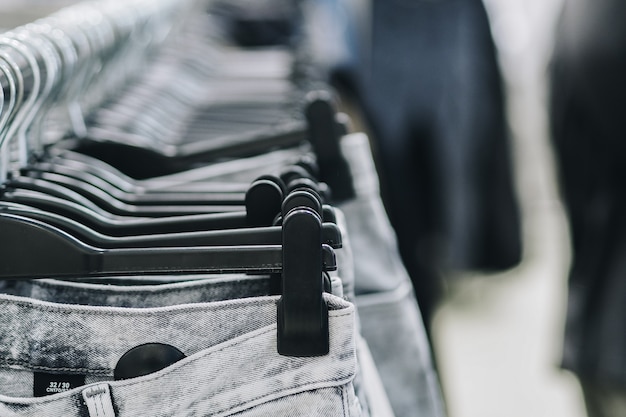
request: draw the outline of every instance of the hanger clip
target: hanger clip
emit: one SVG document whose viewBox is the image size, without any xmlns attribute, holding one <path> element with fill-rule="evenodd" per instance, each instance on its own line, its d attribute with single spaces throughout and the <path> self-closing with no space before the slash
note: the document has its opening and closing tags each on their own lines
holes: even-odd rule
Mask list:
<svg viewBox="0 0 626 417">
<path fill-rule="evenodd" d="M 324 260 L 322 244 L 322 224 L 319 214 L 307 207 L 298 207 L 288 212 L 283 221 L 283 247 L 282 292 L 278 305 L 278 353 L 286 356 L 305 357 L 322 356 L 328 354 L 329 348 L 328 306 L 323 298 L 324 285 L 323 266 Z"/>
</svg>

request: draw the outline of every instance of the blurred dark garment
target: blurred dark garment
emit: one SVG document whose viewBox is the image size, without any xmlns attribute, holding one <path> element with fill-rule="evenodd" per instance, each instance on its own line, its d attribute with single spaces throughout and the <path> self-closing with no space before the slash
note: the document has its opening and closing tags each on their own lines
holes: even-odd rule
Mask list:
<svg viewBox="0 0 626 417">
<path fill-rule="evenodd" d="M 587 413 L 587 417 L 621 417 L 626 415 L 626 395 L 623 388 L 618 384 L 587 383 L 585 380 L 581 380 L 582 388 L 586 405 Z"/>
<path fill-rule="evenodd" d="M 486 12 L 481 0 L 433 0 L 429 1 L 371 0 L 371 27 L 363 30 L 361 38 L 369 41 L 355 48 L 356 54 L 341 65 L 333 76 L 339 88 L 352 93 L 361 104 L 374 135 L 385 203 L 397 236 L 402 257 L 411 276 L 426 323 L 441 294 L 441 270 L 502 270 L 515 266 L 521 259 L 520 217 L 513 189 L 508 130 L 505 118 L 503 86 Z"/>
<path fill-rule="evenodd" d="M 558 28 L 556 45 L 551 70 L 551 119 L 553 139 L 565 207 L 569 218 L 573 255 L 570 274 L 568 307 L 563 365 L 577 373 L 586 384 L 609 384 L 618 387 L 626 397 L 626 229 L 626 190 L 624 182 L 626 175 L 626 118 L 624 105 L 626 98 L 626 24 L 626 2 L 619 0 L 576 0 L 566 2 Z"/>
<path fill-rule="evenodd" d="M 290 43 L 298 30 L 300 22 L 297 4 L 290 0 L 217 0 L 208 2 L 209 12 L 221 18 L 220 22 L 228 35 L 237 45 L 251 47 L 286 45 Z"/>
</svg>

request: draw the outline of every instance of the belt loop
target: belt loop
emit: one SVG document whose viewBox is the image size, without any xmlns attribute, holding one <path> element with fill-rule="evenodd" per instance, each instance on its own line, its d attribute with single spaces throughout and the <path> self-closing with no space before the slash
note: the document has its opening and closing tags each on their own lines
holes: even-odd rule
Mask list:
<svg viewBox="0 0 626 417">
<path fill-rule="evenodd" d="M 88 408 L 89 413 L 89 417 L 116 417 L 111 398 L 109 384 L 102 384 L 92 385 L 82 391 L 82 395 Z"/>
</svg>

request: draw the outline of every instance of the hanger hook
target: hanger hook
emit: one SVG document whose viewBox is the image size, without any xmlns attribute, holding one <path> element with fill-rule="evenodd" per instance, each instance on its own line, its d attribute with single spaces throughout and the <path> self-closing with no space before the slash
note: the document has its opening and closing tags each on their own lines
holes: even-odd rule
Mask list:
<svg viewBox="0 0 626 417">
<path fill-rule="evenodd" d="M 60 117 L 64 114 L 57 111 L 52 118 L 50 116 L 54 110 L 66 111 L 68 103 L 68 92 L 77 70 L 78 53 L 77 48 L 69 36 L 65 31 L 61 22 L 53 18 L 46 18 L 27 24 L 26 28 L 37 34 L 46 40 L 54 50 L 54 55 L 59 68 L 53 87 L 38 114 L 38 119 L 33 122 L 33 132 L 30 136 L 33 152 L 42 153 L 47 138 L 53 138 L 57 141 L 67 130 L 67 118 L 63 123 Z M 54 120 L 57 125 L 43 125 L 50 119 Z"/>
<path fill-rule="evenodd" d="M 7 80 L 9 91 L 9 102 L 7 108 L 0 116 L 0 184 L 4 183 L 8 177 L 9 167 L 9 151 L 7 137 L 10 123 L 22 102 L 24 90 L 23 85 L 24 84 L 22 72 L 12 56 L 7 51 L 0 48 L 0 67 Z M 4 95 L 6 100 L 6 93 Z"/>
<path fill-rule="evenodd" d="M 45 38 L 42 34 L 34 31 L 26 25 L 17 29 L 13 32 L 16 39 L 17 39 L 31 49 L 42 62 L 39 67 L 40 73 L 43 77 L 40 90 L 36 94 L 32 93 L 34 98 L 31 106 L 18 127 L 17 133 L 18 149 L 19 149 L 18 160 L 19 167 L 23 167 L 27 165 L 33 153 L 34 148 L 29 142 L 29 132 L 38 128 L 37 123 L 42 116 L 42 111 L 46 109 L 46 104 L 60 80 L 61 70 L 61 59 L 59 54 L 49 39 Z M 30 136 L 38 136 L 36 131 L 35 134 Z"/>
<path fill-rule="evenodd" d="M 18 40 L 15 32 L 9 32 L 4 34 L 0 40 L 0 46 L 9 47 L 18 53 L 25 59 L 32 78 L 32 84 L 29 84 L 30 90 L 24 90 L 28 93 L 25 99 L 17 109 L 13 119 L 11 122 L 4 138 L 4 154 L 8 153 L 8 146 L 12 140 L 17 139 L 20 155 L 19 159 L 22 159 L 22 154 L 26 145 L 19 136 L 19 132 L 22 125 L 26 120 L 31 110 L 35 105 L 41 90 L 41 69 L 37 61 L 37 57 L 32 49 L 20 40 Z M 20 69 L 24 76 L 24 70 Z"/>
</svg>

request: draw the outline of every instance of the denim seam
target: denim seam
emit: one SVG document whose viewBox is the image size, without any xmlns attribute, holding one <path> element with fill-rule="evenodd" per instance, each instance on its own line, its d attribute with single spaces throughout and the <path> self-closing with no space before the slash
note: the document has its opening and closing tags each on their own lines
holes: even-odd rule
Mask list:
<svg viewBox="0 0 626 417">
<path fill-rule="evenodd" d="M 209 414 L 212 417 L 224 417 L 239 413 L 279 399 L 312 391 L 327 389 L 337 388 L 341 390 L 342 404 L 342 408 L 344 408 L 344 417 L 349 416 L 349 410 L 347 414 L 345 408 L 344 393 L 346 384 L 351 383 L 351 378 L 339 380 L 325 380 L 307 384 L 297 385 L 288 389 L 277 390 L 243 402 L 237 405 L 229 406 L 227 410 L 222 410 Z"/>
<path fill-rule="evenodd" d="M 350 407 L 347 394 L 347 389 L 346 385 L 352 381 L 352 376 L 340 379 L 330 379 L 322 380 L 310 383 L 292 386 L 288 389 L 279 389 L 259 396 L 242 402 L 239 404 L 228 406 L 228 410 L 222 410 L 214 412 L 209 415 L 213 416 L 226 415 L 226 416 L 241 412 L 258 406 L 290 396 L 312 391 L 318 390 L 335 388 L 340 390 L 342 399 L 342 408 L 344 409 L 343 416 L 348 417 L 349 415 Z M 56 400 L 51 398 L 50 400 L 39 403 L 37 404 L 42 404 Z M 192 407 L 199 402 L 194 402 L 188 405 Z"/>
<path fill-rule="evenodd" d="M 29 361 L 23 360 L 15 360 L 7 358 L 0 360 L 0 367 L 10 368 L 13 366 L 18 366 L 24 368 L 19 370 L 28 371 L 45 371 L 56 372 L 60 371 L 74 373 L 78 374 L 83 373 L 87 373 L 97 375 L 112 375 L 112 370 L 108 368 L 86 368 L 64 367 L 54 367 L 35 365 L 31 364 Z"/>
<path fill-rule="evenodd" d="M 101 415 L 100 411 L 105 409 L 104 400 L 103 396 L 102 395 L 98 395 L 97 400 L 99 402 L 99 406 L 100 407 L 96 408 L 96 417 L 98 417 Z"/>
<path fill-rule="evenodd" d="M 171 315 L 180 314 L 197 311 L 203 311 L 205 307 L 198 303 L 181 308 L 177 306 L 156 307 L 148 309 L 137 308 L 97 306 L 91 308 L 99 311 L 79 311 L 86 306 L 79 305 L 65 305 L 57 307 L 53 306 L 38 305 L 20 301 L 12 301 L 1 300 L 0 306 L 5 305 L 23 307 L 33 310 L 35 309 L 40 311 L 65 314 L 72 314 L 90 316 L 94 315 L 108 317 L 112 316 L 121 317 L 146 316 L 149 317 L 154 316 L 154 311 L 148 310 L 159 310 L 167 313 Z M 249 304 L 249 298 L 237 299 L 248 302 L 227 301 L 217 301 L 212 303 L 224 303 L 212 309 L 215 311 L 223 312 L 229 310 L 244 308 Z M 277 300 L 274 299 L 275 296 L 266 296 L 261 300 L 263 304 L 277 304 Z M 133 310 L 128 312 L 120 311 L 105 311 L 110 308 Z M 341 307 L 338 311 L 350 308 L 347 306 Z M 262 297 L 251 297 L 251 299 L 258 299 Z M 208 314 L 212 311 L 204 311 Z M 345 313 L 350 315 L 350 312 Z"/>
<path fill-rule="evenodd" d="M 27 302 L 15 301 L 0 301 L 0 306 L 5 305 L 23 307 L 27 308 L 31 310 L 35 309 L 40 311 L 65 314 L 69 313 L 79 315 L 91 316 L 95 315 L 100 316 L 106 316 L 129 317 L 142 315 L 150 317 L 154 315 L 154 312 L 139 308 L 116 307 L 98 306 L 89 308 L 98 309 L 98 311 L 80 311 L 79 308 L 87 306 L 77 305 L 68 308 L 67 305 L 57 307 L 31 304 Z M 175 306 L 155 307 L 152 309 L 158 309 L 171 314 L 181 314 L 196 311 L 200 311 L 204 310 L 203 306 L 196 304 L 195 305 L 179 308 Z M 245 308 L 245 303 L 234 304 L 228 304 L 216 306 L 214 310 L 222 312 L 225 310 L 231 310 L 241 308 Z M 129 312 L 117 311 L 105 311 L 109 308 L 124 309 L 134 310 Z M 264 303 L 270 304 L 276 304 L 276 300 L 263 300 Z M 214 303 L 225 303 L 229 301 L 218 301 Z M 210 310 L 205 312 L 210 314 Z"/>
<path fill-rule="evenodd" d="M 136 295 L 165 295 L 185 293 L 200 288 L 210 286 L 218 289 L 214 292 L 220 292 L 224 290 L 224 287 L 233 287 L 233 283 L 216 283 L 214 284 L 191 286 L 184 288 L 169 289 L 167 288 L 158 288 L 153 291 L 149 290 L 135 291 L 128 291 L 127 288 L 131 288 L 133 287 L 117 286 L 120 288 L 125 288 L 121 290 L 102 288 L 89 288 L 88 290 L 92 292 L 96 292 L 100 294 L 125 295 L 135 296 Z M 31 289 L 40 288 L 44 290 L 52 289 L 53 290 L 62 290 L 70 286 L 65 287 L 61 284 L 47 283 L 34 283 L 29 285 L 31 285 Z M 75 287 L 69 287 L 73 289 Z"/>
<path fill-rule="evenodd" d="M 94 291 L 90 289 L 89 291 L 99 296 L 141 297 L 147 297 L 174 296 L 185 295 L 195 291 L 196 292 L 201 289 L 196 288 L 188 288 L 186 289 L 156 292 L 143 291 L 145 292 L 128 292 L 109 290 L 98 290 Z M 205 303 L 210 302 L 228 301 L 234 299 L 254 298 L 261 296 L 272 296 L 266 291 L 259 291 L 249 290 L 238 292 L 231 292 L 228 288 L 224 288 L 217 291 L 210 291 L 208 294 L 207 301 L 200 301 Z M 220 297 L 224 297 L 224 292 L 228 292 L 228 299 L 220 299 Z M 47 288 L 39 287 L 44 290 L 48 290 Z M 131 308 L 142 308 L 140 307 L 128 307 Z M 106 307 L 108 306 L 102 305 L 100 307 Z M 159 306 L 153 308 L 159 308 Z"/>
</svg>

